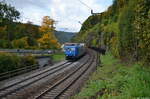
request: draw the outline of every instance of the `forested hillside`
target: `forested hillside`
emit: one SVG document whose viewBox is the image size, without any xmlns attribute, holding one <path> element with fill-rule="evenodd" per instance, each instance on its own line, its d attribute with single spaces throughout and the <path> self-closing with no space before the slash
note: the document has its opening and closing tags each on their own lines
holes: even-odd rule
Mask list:
<svg viewBox="0 0 150 99">
<path fill-rule="evenodd" d="M 74 39 L 75 41 L 88 43 L 86 45 L 99 47 L 103 46 L 107 46 L 107 50 L 111 51 L 113 55 L 119 58 L 129 60 L 135 61 L 139 61 L 139 60 L 145 63 L 149 63 L 150 61 L 150 1 L 148 0 L 114 0 L 112 6 L 109 7 L 108 10 L 100 14 L 90 16 L 84 23 L 80 31 L 76 37 Z"/>
<path fill-rule="evenodd" d="M 76 35 L 76 33 L 70 32 L 56 31 L 55 30 L 55 35 L 59 42 L 61 43 L 70 42 L 72 38 Z"/>
<path fill-rule="evenodd" d="M 0 1 L 0 48 L 13 48 L 32 49 L 45 49 L 49 48 L 54 49 L 60 48 L 60 46 L 59 42 L 61 43 L 68 42 L 71 38 L 73 35 L 72 33 L 60 32 L 62 31 L 57 32 L 55 29 L 54 24 L 55 24 L 54 20 L 49 17 L 50 16 L 45 16 L 43 19 L 42 26 L 35 25 L 31 22 L 23 23 L 17 21 L 20 17 L 20 12 L 10 5 L 6 4 L 3 0 L 1 3 Z"/>
</svg>

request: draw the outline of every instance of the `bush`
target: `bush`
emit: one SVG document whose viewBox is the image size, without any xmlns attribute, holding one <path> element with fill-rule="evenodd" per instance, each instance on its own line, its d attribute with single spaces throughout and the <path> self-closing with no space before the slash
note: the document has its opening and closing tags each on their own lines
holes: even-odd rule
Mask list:
<svg viewBox="0 0 150 99">
<path fill-rule="evenodd" d="M 13 54 L 5 53 L 0 53 L 0 73 L 12 70 L 16 69 L 20 67 L 20 57 Z"/>
<path fill-rule="evenodd" d="M 37 62 L 35 59 L 36 58 L 30 55 L 27 56 L 25 56 L 21 58 L 21 64 L 24 66 L 30 66 L 38 63 Z"/>
<path fill-rule="evenodd" d="M 30 66 L 36 64 L 37 64 L 37 63 L 34 57 L 30 56 L 18 56 L 14 54 L 8 53 L 2 53 L 1 51 L 0 56 L 0 73 L 1 73 L 14 70 L 20 68 L 27 67 L 25 66 Z"/>
</svg>

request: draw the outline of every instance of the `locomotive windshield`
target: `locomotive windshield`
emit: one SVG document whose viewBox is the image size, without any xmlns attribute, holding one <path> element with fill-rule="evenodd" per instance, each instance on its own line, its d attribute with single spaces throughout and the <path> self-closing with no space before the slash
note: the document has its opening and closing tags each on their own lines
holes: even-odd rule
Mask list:
<svg viewBox="0 0 150 99">
<path fill-rule="evenodd" d="M 64 46 L 65 56 L 66 54 L 66 60 L 74 60 L 78 59 L 84 55 L 86 50 L 85 49 L 84 43 L 66 43 Z"/>
<path fill-rule="evenodd" d="M 64 50 L 69 51 L 75 51 L 75 48 L 67 48 Z"/>
</svg>

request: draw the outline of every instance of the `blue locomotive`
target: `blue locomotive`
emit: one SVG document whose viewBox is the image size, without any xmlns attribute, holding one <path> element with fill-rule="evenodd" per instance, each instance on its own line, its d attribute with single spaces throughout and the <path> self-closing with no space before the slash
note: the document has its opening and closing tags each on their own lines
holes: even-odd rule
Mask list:
<svg viewBox="0 0 150 99">
<path fill-rule="evenodd" d="M 66 60 L 75 60 L 79 58 L 85 54 L 86 50 L 84 44 L 85 43 L 66 43 L 64 46 L 65 56 L 66 54 Z"/>
</svg>

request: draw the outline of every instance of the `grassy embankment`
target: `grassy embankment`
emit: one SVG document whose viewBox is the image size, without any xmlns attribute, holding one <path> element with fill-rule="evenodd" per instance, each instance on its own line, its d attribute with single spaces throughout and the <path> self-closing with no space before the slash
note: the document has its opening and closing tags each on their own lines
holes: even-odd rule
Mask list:
<svg viewBox="0 0 150 99">
<path fill-rule="evenodd" d="M 84 87 L 85 88 L 82 88 L 80 93 L 73 97 L 73 99 L 131 99 L 135 98 L 140 97 L 139 99 L 141 99 L 141 97 L 147 98 L 149 99 L 150 97 L 150 68 L 145 67 L 137 63 L 135 64 L 131 64 L 123 63 L 119 60 L 114 58 L 111 54 L 108 54 L 104 56 L 101 56 L 101 62 L 102 62 L 101 66 L 97 67 L 97 71 L 91 75 L 90 79 L 89 79 Z"/>
<path fill-rule="evenodd" d="M 51 61 L 57 62 L 61 61 L 65 59 L 65 56 L 63 52 L 56 52 L 58 53 L 48 54 L 32 54 L 32 56 L 37 57 L 43 56 L 44 57 L 49 57 L 53 60 Z"/>
<path fill-rule="evenodd" d="M 65 60 L 65 56 L 64 53 L 60 52 L 58 53 L 56 53 L 51 55 L 52 59 L 54 62 L 58 62 L 64 60 Z"/>
</svg>

